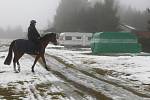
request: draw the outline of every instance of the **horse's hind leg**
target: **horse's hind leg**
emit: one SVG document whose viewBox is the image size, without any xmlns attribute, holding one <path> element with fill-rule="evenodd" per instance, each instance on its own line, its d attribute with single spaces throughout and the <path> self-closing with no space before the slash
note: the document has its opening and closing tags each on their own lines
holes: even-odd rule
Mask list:
<svg viewBox="0 0 150 100">
<path fill-rule="evenodd" d="M 14 70 L 15 72 L 20 72 L 20 68 L 19 59 L 22 57 L 23 53 L 15 52 L 14 55 L 13 63 L 14 65 Z M 18 70 L 18 71 L 16 69 L 16 64 L 17 62 Z"/>
<path fill-rule="evenodd" d="M 16 66 L 16 56 L 14 56 L 13 63 L 15 73 L 16 71 L 17 73 Z"/>
<path fill-rule="evenodd" d="M 19 53 L 17 57 L 17 61 L 18 71 L 19 73 L 21 69 L 20 70 L 20 65 L 19 60 L 23 55 L 25 53 Z"/>
</svg>

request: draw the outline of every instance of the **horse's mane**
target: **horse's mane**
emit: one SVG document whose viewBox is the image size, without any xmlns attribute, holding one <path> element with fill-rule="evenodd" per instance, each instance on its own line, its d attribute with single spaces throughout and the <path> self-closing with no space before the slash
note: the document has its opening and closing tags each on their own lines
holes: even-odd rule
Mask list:
<svg viewBox="0 0 150 100">
<path fill-rule="evenodd" d="M 53 33 L 49 33 L 47 34 L 46 34 L 40 38 L 41 41 L 46 40 L 50 37 L 52 37 L 57 34 Z"/>
</svg>

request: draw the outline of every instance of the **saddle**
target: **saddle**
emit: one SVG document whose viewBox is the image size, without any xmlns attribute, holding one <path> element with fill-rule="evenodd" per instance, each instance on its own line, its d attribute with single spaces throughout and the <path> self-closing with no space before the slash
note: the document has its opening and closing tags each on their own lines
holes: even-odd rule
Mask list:
<svg viewBox="0 0 150 100">
<path fill-rule="evenodd" d="M 39 54 L 41 52 L 41 48 L 40 44 L 38 45 L 33 42 L 29 40 L 22 39 L 18 39 L 18 41 L 17 39 L 15 45 L 16 43 L 16 49 L 20 51 L 25 52 L 28 54 Z"/>
</svg>

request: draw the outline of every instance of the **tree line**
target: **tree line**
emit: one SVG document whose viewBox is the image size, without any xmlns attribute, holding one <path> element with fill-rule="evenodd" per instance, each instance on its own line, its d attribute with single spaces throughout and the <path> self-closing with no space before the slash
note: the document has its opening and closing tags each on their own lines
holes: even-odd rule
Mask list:
<svg viewBox="0 0 150 100">
<path fill-rule="evenodd" d="M 144 11 L 137 10 L 133 8 L 130 6 L 127 8 L 122 9 L 124 8 L 122 8 L 118 10 L 118 12 L 120 16 L 121 22 L 129 25 L 136 28 L 137 30 L 144 31 L 148 31 L 148 21 L 150 18 L 149 14 L 146 8 Z"/>
<path fill-rule="evenodd" d="M 1 34 L 0 38 L 8 38 L 6 39 L 11 38 L 21 38 L 25 37 L 23 31 L 22 27 L 20 26 L 18 26 L 14 28 L 8 27 L 5 29 L 4 29 L 0 27 L 0 34 Z"/>
<path fill-rule="evenodd" d="M 63 31 L 68 31 L 89 32 L 107 31 L 118 31 L 120 30 L 118 26 L 119 24 L 120 19 L 119 18 L 117 15 L 117 9 L 118 8 L 114 7 L 114 0 L 105 0 L 105 2 L 97 2 L 97 3 L 93 5 L 89 2 L 86 0 L 61 0 L 59 7 L 58 7 L 54 21 L 54 28 L 58 31 L 62 32 Z"/>
<path fill-rule="evenodd" d="M 74 32 L 72 31 L 85 32 L 90 32 L 109 31 L 121 31 L 120 27 L 120 24 L 126 24 L 136 28 L 136 29 L 141 30 L 147 31 L 148 29 L 148 25 L 149 15 L 147 11 L 140 11 L 135 9 L 131 7 L 129 7 L 126 9 L 118 4 L 117 1 L 118 0 L 103 0 L 106 2 L 97 2 L 93 4 L 87 0 L 61 0 L 61 1 L 57 9 L 56 14 L 54 20 L 53 27 L 49 27 L 48 31 L 64 32 L 67 31 Z"/>
</svg>

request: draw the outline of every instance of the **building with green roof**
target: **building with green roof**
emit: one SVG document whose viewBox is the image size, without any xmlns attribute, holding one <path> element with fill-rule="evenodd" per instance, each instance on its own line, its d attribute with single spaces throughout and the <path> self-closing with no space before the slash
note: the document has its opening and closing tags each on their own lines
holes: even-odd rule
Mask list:
<svg viewBox="0 0 150 100">
<path fill-rule="evenodd" d="M 94 54 L 105 53 L 137 53 L 141 52 L 141 46 L 138 42 L 138 40 L 135 34 L 134 34 L 127 32 L 99 32 L 94 34 L 91 40 L 91 47 L 92 51 Z"/>
</svg>

